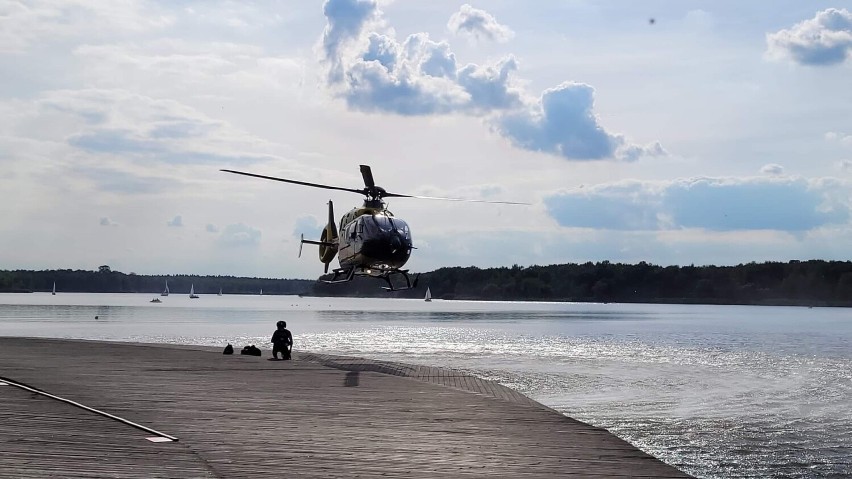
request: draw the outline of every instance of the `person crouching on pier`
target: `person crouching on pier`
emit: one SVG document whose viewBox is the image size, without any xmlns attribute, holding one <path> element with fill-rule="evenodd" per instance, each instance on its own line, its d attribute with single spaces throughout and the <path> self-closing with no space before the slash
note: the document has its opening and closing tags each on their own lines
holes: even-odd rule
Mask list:
<svg viewBox="0 0 852 479">
<path fill-rule="evenodd" d="M 291 332 L 286 327 L 286 321 L 278 321 L 276 330 L 273 334 L 271 340 L 273 344 L 273 350 L 272 352 L 274 361 L 278 359 L 278 354 L 280 351 L 283 360 L 290 360 L 293 340 Z"/>
</svg>

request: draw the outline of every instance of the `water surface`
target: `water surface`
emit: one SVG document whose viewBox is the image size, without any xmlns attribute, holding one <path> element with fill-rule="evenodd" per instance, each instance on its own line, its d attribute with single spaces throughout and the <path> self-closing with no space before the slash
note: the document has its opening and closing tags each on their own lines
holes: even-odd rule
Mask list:
<svg viewBox="0 0 852 479">
<path fill-rule="evenodd" d="M 848 477 L 852 471 L 852 311 L 838 308 L 435 301 L 389 299 L 301 298 L 293 296 L 205 296 L 192 300 L 184 295 L 170 295 L 160 304 L 149 303 L 153 296 L 130 294 L 34 294 L 0 294 L 0 335 L 95 339 L 223 346 L 254 344 L 266 349 L 276 321 L 286 319 L 299 349 L 458 368 L 502 383 L 568 415 L 609 430 L 655 456 L 699 477 Z"/>
</svg>

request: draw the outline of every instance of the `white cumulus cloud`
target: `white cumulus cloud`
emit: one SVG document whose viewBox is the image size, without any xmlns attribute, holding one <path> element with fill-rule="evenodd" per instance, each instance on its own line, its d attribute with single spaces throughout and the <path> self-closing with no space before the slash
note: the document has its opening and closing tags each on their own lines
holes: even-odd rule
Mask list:
<svg viewBox="0 0 852 479">
<path fill-rule="evenodd" d="M 668 154 L 657 142 L 644 146 L 630 143 L 621 135 L 607 131 L 599 122 L 594 112 L 594 88 L 581 83 L 568 82 L 544 91 L 537 100 L 524 92 L 520 81 L 513 79 L 520 65 L 512 54 L 492 64 L 459 64 L 448 42 L 435 42 L 424 32 L 411 34 L 401 42 L 397 41 L 392 30 L 387 29 L 376 0 L 327 0 L 324 6 L 327 23 L 321 39 L 322 51 L 328 68 L 327 85 L 354 110 L 409 115 L 428 115 L 460 113 L 479 117 L 519 148 L 558 155 L 569 160 L 617 159 L 631 161 L 644 156 L 658 156 Z M 450 21 L 451 29 L 469 32 L 498 31 L 496 20 L 485 12 L 466 5 Z"/>
<path fill-rule="evenodd" d="M 814 18 L 805 20 L 790 28 L 767 34 L 766 38 L 768 46 L 767 54 L 771 58 L 788 58 L 801 65 L 821 66 L 832 65 L 842 63 L 852 56 L 852 13 L 845 9 L 830 8 L 816 13 Z"/>
<path fill-rule="evenodd" d="M 503 42 L 507 41 L 514 36 L 514 32 L 508 27 L 497 22 L 494 16 L 483 10 L 477 9 L 468 4 L 461 6 L 460 10 L 452 15 L 449 20 L 447 26 L 449 30 L 455 34 L 468 36 L 475 39 Z"/>
<path fill-rule="evenodd" d="M 642 156 L 661 156 L 667 154 L 659 143 L 643 146 L 628 144 L 622 136 L 608 132 L 600 124 L 593 111 L 595 89 L 588 84 L 566 82 L 556 87 L 544 91 L 539 100 L 526 108 L 500 116 L 493 122 L 496 129 L 518 146 L 525 149 L 553 153 L 569 159 L 581 159 L 592 160 L 614 157 L 631 162 Z"/>
</svg>

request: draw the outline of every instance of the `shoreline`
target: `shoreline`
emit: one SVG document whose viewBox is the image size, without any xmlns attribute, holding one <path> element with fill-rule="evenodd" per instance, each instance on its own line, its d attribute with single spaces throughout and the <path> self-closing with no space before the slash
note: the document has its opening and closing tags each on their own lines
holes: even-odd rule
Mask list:
<svg viewBox="0 0 852 479">
<path fill-rule="evenodd" d="M 603 430 L 578 422 L 504 386 L 448 369 L 296 351 L 293 361 L 267 361 L 265 357 L 221 355 L 221 348 L 152 343 L 0 337 L 0 376 L 124 416 L 129 420 L 172 434 L 205 460 L 203 467 L 221 477 L 239 477 L 254 473 L 268 473 L 284 454 L 287 463 L 304 465 L 303 475 L 375 475 L 384 474 L 428 477 L 472 473 L 500 477 L 508 474 L 637 476 L 658 477 L 690 477 Z M 0 471 L 34 472 L 17 454 L 0 457 Z M 295 440 L 279 450 L 267 436 L 277 429 Z M 49 469 L 51 461 L 38 459 L 37 451 L 15 450 Z M 93 457 L 81 457 L 78 472 L 85 469 Z M 279 452 L 266 459 L 257 456 L 270 448 Z M 27 398 L 18 398 L 17 407 L 27 412 Z M 146 463 L 142 458 L 131 461 L 130 469 Z M 43 427 L 41 441 L 51 441 L 51 435 Z M 152 443 L 151 447 L 169 449 L 168 445 Z M 10 387 L 2 387 L 0 394 L 9 395 Z M 74 427 L 86 429 L 90 427 L 75 423 Z M 218 440 L 226 445 L 213 447 Z"/>
<path fill-rule="evenodd" d="M 590 300 L 522 299 L 504 300 L 494 299 L 458 297 L 450 299 L 433 297 L 432 302 L 462 302 L 485 303 L 534 304 L 619 305 L 661 305 L 684 306 L 740 306 L 773 307 L 826 308 L 852 308 L 852 301 L 839 302 L 835 301 L 825 301 L 799 302 L 781 299 L 765 300 L 750 302 L 729 302 L 693 299 L 689 298 L 658 298 L 654 301 L 641 300 L 633 301 L 602 301 Z M 396 296 L 373 296 L 355 295 L 351 296 L 341 295 L 324 296 L 307 294 L 281 294 L 269 293 L 262 296 L 271 297 L 297 297 L 303 299 L 384 299 L 410 301 L 423 301 L 423 298 L 416 298 Z M 102 292 L 64 291 L 56 295 L 143 295 L 157 297 L 161 296 L 159 292 Z M 0 291 L 0 298 L 5 294 L 14 295 L 50 295 L 51 291 Z M 252 293 L 229 293 L 222 296 L 239 297 L 257 297 L 262 295 Z M 201 298 L 219 296 L 214 293 L 198 294 Z M 175 296 L 184 296 L 181 294 L 171 293 Z"/>
</svg>

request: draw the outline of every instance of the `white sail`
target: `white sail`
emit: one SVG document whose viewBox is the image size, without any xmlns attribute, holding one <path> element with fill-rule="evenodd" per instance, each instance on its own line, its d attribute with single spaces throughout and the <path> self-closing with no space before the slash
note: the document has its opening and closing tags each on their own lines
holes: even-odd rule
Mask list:
<svg viewBox="0 0 852 479">
<path fill-rule="evenodd" d="M 428 286 L 426 292 L 425 297 L 425 301 L 430 302 L 432 297 L 431 292 L 429 287 Z"/>
<path fill-rule="evenodd" d="M 219 293 L 218 291 L 218 296 L 222 296 L 223 295 L 221 287 Z"/>
<path fill-rule="evenodd" d="M 54 282 L 53 284 L 52 295 L 55 295 L 56 293 L 56 283 Z"/>
<path fill-rule="evenodd" d="M 194 284 L 192 284 L 191 287 L 190 293 L 189 297 L 194 299 L 199 297 L 194 293 Z"/>
<path fill-rule="evenodd" d="M 161 292 L 161 296 L 168 296 L 169 294 L 169 290 L 167 280 L 166 280 L 165 284 L 165 288 L 163 292 L 162 294 Z"/>
</svg>

